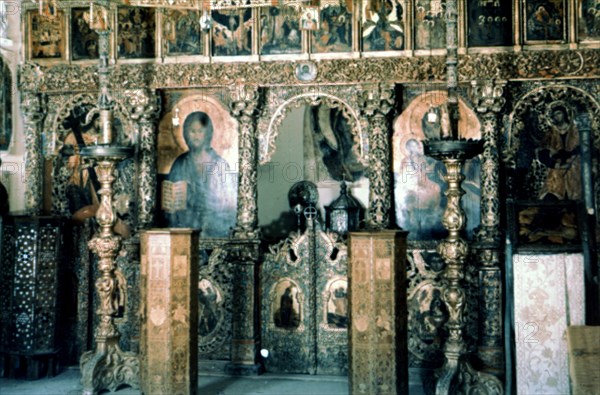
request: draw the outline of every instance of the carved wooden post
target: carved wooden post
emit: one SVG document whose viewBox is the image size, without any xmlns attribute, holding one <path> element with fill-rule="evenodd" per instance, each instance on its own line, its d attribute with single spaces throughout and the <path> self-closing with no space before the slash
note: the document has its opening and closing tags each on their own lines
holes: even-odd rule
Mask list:
<svg viewBox="0 0 600 395">
<path fill-rule="evenodd" d="M 28 214 L 35 215 L 41 213 L 43 200 L 43 159 L 41 141 L 41 130 L 44 112 L 40 95 L 32 92 L 22 92 L 21 97 L 21 107 L 23 115 L 26 153 L 25 151 L 26 187 L 26 193 L 25 209 Z"/>
<path fill-rule="evenodd" d="M 172 394 L 193 395 L 197 394 L 198 367 L 198 229 L 153 229 L 141 231 L 141 312 L 142 318 L 140 364 L 140 384 L 142 392 L 147 395 L 156 394 Z"/>
<path fill-rule="evenodd" d="M 472 98 L 475 103 L 477 112 L 481 114 L 482 124 L 482 138 L 484 142 L 484 147 L 482 164 L 481 191 L 481 223 L 477 236 L 479 241 L 493 242 L 500 241 L 502 237 L 500 226 L 499 208 L 500 204 L 499 191 L 499 154 L 498 143 L 499 135 L 498 116 L 505 102 L 503 91 L 506 81 L 472 81 Z"/>
<path fill-rule="evenodd" d="M 372 230 L 388 229 L 390 225 L 390 212 L 392 204 L 391 155 L 390 132 L 391 128 L 389 115 L 393 108 L 395 99 L 393 86 L 376 86 L 363 89 L 359 94 L 359 105 L 361 109 L 363 123 L 368 127 L 369 145 L 369 207 L 367 221 L 367 226 Z"/>
<path fill-rule="evenodd" d="M 254 239 L 259 237 L 258 229 L 257 186 L 258 144 L 256 126 L 256 116 L 258 108 L 260 95 L 257 87 L 240 86 L 232 87 L 230 108 L 231 114 L 239 121 L 239 155 L 238 196 L 237 222 L 234 232 L 235 238 L 248 239 Z"/>
<path fill-rule="evenodd" d="M 485 370 L 495 374 L 502 374 L 504 370 L 503 339 L 502 274 L 500 269 L 502 260 L 502 233 L 500 225 L 499 169 L 499 130 L 498 117 L 505 102 L 503 91 L 506 81 L 472 81 L 472 96 L 476 109 L 482 118 L 482 136 L 484 149 L 482 154 L 481 173 L 481 222 L 476 237 L 476 242 L 474 246 L 479 263 L 479 299 L 478 303 L 480 307 L 478 357 L 483 361 Z"/>
<path fill-rule="evenodd" d="M 407 232 L 399 231 L 349 233 L 349 309 L 350 313 L 349 332 L 349 382 L 350 394 L 375 394 L 398 395 L 408 393 L 407 309 L 406 302 L 406 242 Z"/>
<path fill-rule="evenodd" d="M 138 131 L 139 159 L 139 172 L 137 229 L 146 229 L 152 226 L 155 218 L 157 181 L 157 165 L 156 160 L 157 138 L 155 131 L 155 125 L 156 117 L 160 108 L 159 97 L 153 92 L 140 90 L 136 90 L 128 95 L 128 103 L 130 107 L 130 118 L 135 121 Z"/>
<path fill-rule="evenodd" d="M 238 196 L 237 222 L 234 231 L 235 241 L 231 244 L 232 254 L 231 258 L 235 263 L 233 302 L 233 318 L 232 361 L 225 369 L 231 374 L 248 375 L 260 373 L 260 365 L 256 363 L 256 349 L 258 338 L 256 298 L 256 268 L 260 233 L 258 228 L 257 187 L 258 145 L 256 124 L 260 95 L 258 88 L 254 86 L 237 85 L 232 87 L 230 107 L 231 114 L 239 121 L 239 155 Z"/>
<path fill-rule="evenodd" d="M 227 245 L 231 252 L 229 258 L 234 264 L 233 310 L 232 315 L 233 326 L 232 341 L 232 362 L 226 366 L 226 372 L 233 375 L 256 375 L 261 373 L 262 366 L 256 362 L 259 332 L 258 325 L 258 301 L 256 285 L 258 281 L 256 271 L 260 240 L 242 240 L 238 239 Z"/>
</svg>

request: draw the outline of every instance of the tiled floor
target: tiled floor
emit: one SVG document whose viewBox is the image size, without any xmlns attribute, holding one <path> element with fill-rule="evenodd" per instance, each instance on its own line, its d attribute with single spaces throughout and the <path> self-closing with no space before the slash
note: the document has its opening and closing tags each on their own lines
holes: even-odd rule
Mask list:
<svg viewBox="0 0 600 395">
<path fill-rule="evenodd" d="M 283 375 L 266 374 L 253 377 L 234 377 L 217 374 L 203 375 L 199 377 L 198 395 L 348 395 L 348 381 L 346 377 L 334 376 Z M 55 377 L 33 381 L 0 379 L 0 395 L 76 395 L 81 394 L 80 375 L 79 369 L 74 367 L 64 370 Z M 139 395 L 140 391 L 126 387 L 117 391 L 114 395 Z M 411 382 L 410 395 L 419 395 L 423 393 L 419 385 Z"/>
</svg>

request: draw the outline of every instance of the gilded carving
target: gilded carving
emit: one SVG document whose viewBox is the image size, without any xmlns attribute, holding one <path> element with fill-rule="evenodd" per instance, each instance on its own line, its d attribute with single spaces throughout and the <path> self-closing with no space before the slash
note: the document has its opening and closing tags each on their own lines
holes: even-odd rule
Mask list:
<svg viewBox="0 0 600 395">
<path fill-rule="evenodd" d="M 200 248 L 201 256 L 199 267 L 198 298 L 198 313 L 199 317 L 198 340 L 199 359 L 211 359 L 232 360 L 232 311 L 234 304 L 233 286 L 234 282 L 234 265 L 229 256 L 227 241 L 223 240 L 202 239 Z"/>
<path fill-rule="evenodd" d="M 471 380 L 467 380 L 468 375 L 473 371 L 467 358 L 468 347 L 465 335 L 468 330 L 465 317 L 468 313 L 469 289 L 463 286 L 463 280 L 468 272 L 467 258 L 469 249 L 466 241 L 461 237 L 460 232 L 464 227 L 465 221 L 465 215 L 460 203 L 464 192 L 461 187 L 464 177 L 461 172 L 464 161 L 477 153 L 476 142 L 463 140 L 454 142 L 455 147 L 446 146 L 439 148 L 436 144 L 447 144 L 448 140 L 439 140 L 428 143 L 429 155 L 442 160 L 446 168 L 445 180 L 448 184 L 448 189 L 445 193 L 448 201 L 442 220 L 444 226 L 448 231 L 448 237 L 438 244 L 438 252 L 446 263 L 442 278 L 441 291 L 441 296 L 448 313 L 448 319 L 445 325 L 448 335 L 444 345 L 445 361 L 436 385 L 436 393 L 444 394 L 459 391 L 469 393 L 475 388 L 493 393 L 498 389 L 503 393 L 502 385 L 498 379 L 493 376 L 479 372 Z M 492 383 L 488 388 L 483 383 Z M 458 381 L 454 380 L 459 377 Z"/>
<path fill-rule="evenodd" d="M 140 197 L 137 208 L 137 229 L 149 228 L 154 223 L 156 207 L 157 173 L 157 162 L 156 158 L 157 144 L 157 136 L 155 132 L 155 126 L 160 107 L 159 97 L 155 92 L 139 89 L 132 91 L 126 91 L 123 97 L 123 107 L 127 106 L 127 111 L 134 129 L 131 134 L 131 139 L 138 142 L 138 155 L 139 165 L 138 169 L 139 179 L 137 195 Z"/>
<path fill-rule="evenodd" d="M 234 233 L 237 238 L 246 239 L 252 239 L 258 237 L 257 176 L 258 154 L 258 143 L 256 123 L 256 116 L 260 106 L 261 92 L 256 86 L 241 86 L 233 86 L 230 107 L 231 114 L 239 121 L 239 167 L 238 190 L 238 205 L 236 226 Z"/>
<path fill-rule="evenodd" d="M 114 234 L 112 229 L 116 220 L 116 215 L 112 204 L 113 194 L 112 184 L 116 178 L 114 174 L 116 163 L 119 157 L 100 157 L 97 165 L 98 179 L 101 186 L 99 191 L 100 203 L 96 216 L 100 229 L 88 244 L 89 248 L 98 256 L 98 267 L 100 274 L 96 281 L 96 289 L 100 300 L 98 310 L 99 322 L 95 330 L 96 349 L 82 354 L 80 361 L 84 391 L 92 393 L 101 389 L 108 389 L 113 391 L 122 384 L 127 384 L 135 388 L 139 387 L 139 364 L 137 356 L 131 353 L 121 351 L 118 345 L 119 333 L 115 325 L 114 317 L 119 305 L 125 304 L 121 298 L 125 298 L 125 286 L 122 282 L 123 276 L 118 274 L 115 259 L 121 243 L 121 237 Z"/>
<path fill-rule="evenodd" d="M 43 162 L 41 142 L 41 130 L 44 111 L 42 96 L 34 93 L 21 93 L 21 105 L 23 116 L 23 126 L 25 138 L 25 148 L 26 146 L 25 158 L 27 177 L 26 176 L 25 210 L 32 214 L 38 214 L 42 208 L 42 182 Z"/>
<path fill-rule="evenodd" d="M 408 250 L 407 259 L 407 273 L 409 285 L 407 290 L 408 318 L 408 349 L 411 354 L 409 358 L 410 366 L 419 367 L 435 367 L 440 365 L 443 359 L 442 344 L 447 335 L 444 325 L 448 319 L 448 311 L 443 301 L 440 287 L 436 280 L 445 264 L 432 245 Z"/>
<path fill-rule="evenodd" d="M 368 226 L 373 229 L 387 229 L 390 225 L 390 213 L 392 205 L 392 181 L 390 176 L 391 156 L 390 142 L 391 136 L 390 113 L 394 107 L 395 99 L 393 86 L 382 86 L 366 87 L 359 92 L 359 105 L 361 109 L 362 122 L 368 126 L 369 144 L 369 205 L 367 221 Z"/>
<path fill-rule="evenodd" d="M 271 356 L 266 362 L 269 371 L 296 373 L 341 374 L 347 373 L 347 331 L 348 325 L 346 264 L 347 256 L 346 246 L 339 240 L 336 234 L 322 231 L 317 223 L 314 231 L 309 228 L 304 233 L 298 234 L 294 233 L 287 239 L 276 245 L 271 247 L 262 268 L 261 285 L 265 292 L 262 299 L 262 315 L 265 319 L 262 336 L 262 346 L 270 351 Z"/>
<path fill-rule="evenodd" d="M 504 369 L 502 327 L 503 323 L 502 304 L 502 281 L 500 269 L 502 231 L 500 223 L 500 182 L 499 117 L 505 103 L 504 92 L 506 81 L 483 80 L 485 81 L 473 81 L 471 94 L 477 111 L 482 119 L 482 134 L 483 144 L 481 182 L 480 226 L 477 233 L 475 250 L 479 265 L 479 314 L 484 319 L 479 319 L 478 356 L 484 362 L 485 368 L 499 373 Z"/>
<path fill-rule="evenodd" d="M 210 86 L 228 86 L 242 81 L 249 85 L 298 85 L 295 74 L 296 62 L 235 63 L 223 64 L 184 63 L 180 64 L 117 64 L 114 69 L 111 88 L 116 91 L 146 87 L 152 89 Z M 459 56 L 459 81 L 469 81 L 479 79 L 492 79 L 509 80 L 517 76 L 521 78 L 561 78 L 579 77 L 592 78 L 600 76 L 600 52 L 593 50 L 568 50 L 564 51 L 528 51 L 513 53 L 471 54 Z M 441 56 L 416 57 L 320 60 L 318 77 L 310 83 L 321 86 L 331 84 L 359 84 L 385 81 L 399 83 L 410 81 L 442 81 L 445 77 L 445 58 Z M 51 92 L 75 92 L 96 90 L 96 67 L 87 65 L 38 65 L 27 62 L 19 67 L 19 86 L 21 90 Z"/>
<path fill-rule="evenodd" d="M 282 62 L 146 64 L 117 64 L 111 82 L 115 94 L 115 111 L 122 122 L 126 140 L 139 143 L 140 163 L 137 192 L 139 204 L 135 209 L 138 229 L 152 226 L 156 209 L 156 143 L 153 131 L 154 118 L 160 106 L 155 90 L 194 87 L 229 87 L 241 82 L 252 89 L 265 90 L 264 113 L 260 117 L 258 109 L 246 108 L 243 97 L 232 100 L 232 112 L 240 121 L 240 139 L 245 138 L 246 146 L 240 145 L 240 158 L 256 158 L 260 164 L 268 161 L 273 151 L 279 125 L 291 106 L 321 102 L 341 110 L 351 124 L 359 158 L 366 163 L 372 161 L 373 172 L 382 172 L 385 157 L 375 148 L 378 142 L 374 139 L 369 153 L 369 142 L 374 132 L 381 134 L 377 125 L 368 126 L 360 115 L 356 85 L 369 83 L 443 80 L 445 64 L 442 56 L 419 57 L 409 55 L 390 59 L 385 58 L 320 60 L 318 75 L 311 85 L 300 83 L 295 76 L 296 62 Z M 498 79 L 530 78 L 535 79 L 594 78 L 599 76 L 600 55 L 597 50 L 565 50 L 561 51 L 526 51 L 511 53 L 472 53 L 459 56 L 458 81 L 478 80 L 472 100 L 474 109 L 479 112 L 484 146 L 481 177 L 481 226 L 477 242 L 495 244 L 482 249 L 477 259 L 482 267 L 479 272 L 481 315 L 479 353 L 487 366 L 502 366 L 502 355 L 497 352 L 501 331 L 498 314 L 501 298 L 499 291 L 501 277 L 498 267 L 503 257 L 496 250 L 499 237 L 498 162 L 498 119 L 504 100 L 503 84 L 496 83 Z M 60 120 L 77 104 L 95 104 L 95 98 L 85 92 L 97 90 L 98 78 L 95 67 L 83 64 L 67 65 L 40 65 L 29 61 L 19 68 L 19 83 L 24 96 L 40 92 L 49 93 L 47 115 L 43 123 L 35 120 L 46 112 L 25 97 L 23 101 L 27 156 L 27 207 L 41 206 L 41 158 L 36 147 L 41 131 L 49 128 L 64 133 Z M 410 337 L 417 345 L 410 349 L 413 356 L 440 360 L 435 346 L 425 342 L 443 335 L 443 328 L 449 314 L 434 286 L 421 293 L 428 307 L 416 314 L 418 302 L 411 309 L 411 316 L 424 327 L 421 339 Z M 234 283 L 245 282 L 236 293 L 235 316 L 237 339 L 254 343 L 252 303 L 252 265 L 240 270 Z M 240 203 L 237 220 L 240 237 L 256 237 L 256 209 L 255 174 L 250 166 L 240 187 Z M 520 124 L 526 111 L 536 108 L 534 102 L 542 96 L 531 93 L 519 101 L 510 119 L 510 132 L 506 151 L 509 162 L 516 157 L 515 138 L 526 128 Z M 338 287 L 318 289 L 330 301 L 321 305 L 334 315 L 344 299 L 334 296 Z M 233 352 L 238 360 L 254 360 L 254 348 L 238 341 Z M 569 90 L 575 101 L 591 108 L 596 108 L 577 90 Z M 318 322 L 331 326 L 339 325 L 341 318 L 335 317 L 329 322 L 325 313 Z M 357 317 L 354 326 L 369 331 L 368 320 Z M 453 258 L 461 257 L 465 251 L 448 245 L 447 252 L 457 252 Z M 376 209 L 377 227 L 386 221 L 378 215 L 384 209 Z M 379 328 L 386 328 L 385 311 L 380 315 Z M 445 221 L 456 226 L 460 218 L 449 216 Z M 175 0 L 184 9 L 191 0 Z M 598 125 L 598 111 L 592 110 L 594 125 Z M 139 1 L 145 5 L 157 5 L 161 1 Z M 596 148 L 600 141 L 599 134 L 595 132 Z M 68 100 L 75 91 L 80 98 Z M 206 278 L 214 284 L 220 282 L 213 277 Z M 375 201 L 376 205 L 385 206 L 385 202 Z M 467 304 L 471 296 L 466 292 Z M 226 299 L 227 290 L 221 289 Z M 54 176 L 55 184 L 61 178 Z M 600 193 L 597 180 L 596 193 Z"/>
<path fill-rule="evenodd" d="M 107 362 L 103 374 L 98 376 L 94 384 L 96 386 L 107 389 L 113 392 L 124 382 L 135 383 L 139 381 L 139 363 L 138 358 L 130 355 L 126 355 L 116 347 L 109 347 L 106 356 Z M 94 373 L 89 369 L 96 365 L 91 362 L 95 356 L 94 352 L 89 352 L 82 355 L 80 362 L 83 377 L 91 377 Z"/>
</svg>

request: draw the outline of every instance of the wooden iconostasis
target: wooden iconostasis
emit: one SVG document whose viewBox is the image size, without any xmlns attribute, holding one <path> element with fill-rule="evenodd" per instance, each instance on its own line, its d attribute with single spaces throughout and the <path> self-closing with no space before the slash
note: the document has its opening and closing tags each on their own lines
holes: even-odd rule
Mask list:
<svg viewBox="0 0 600 395">
<path fill-rule="evenodd" d="M 325 57 L 354 57 L 360 52 L 378 54 L 420 51 L 424 53 L 445 47 L 445 2 L 441 0 L 417 0 L 411 3 L 404 0 L 347 0 L 338 2 L 324 1 L 317 7 L 284 6 L 210 11 L 132 7 L 113 7 L 110 14 L 114 25 L 111 42 L 111 58 L 121 60 L 161 58 L 165 61 L 191 61 L 202 58 L 207 61 L 213 58 L 227 60 L 292 59 L 307 53 Z M 578 43 L 583 44 L 600 41 L 600 3 L 596 0 L 528 0 L 520 2 L 489 0 L 468 0 L 459 4 L 459 46 L 464 47 L 511 47 L 515 45 L 538 45 Z M 25 57 L 32 60 L 64 62 L 94 60 L 98 57 L 97 34 L 89 28 L 84 16 L 89 6 L 85 1 L 62 1 L 52 17 L 41 16 L 33 3 L 24 5 L 23 20 L 26 43 Z M 309 28 L 301 21 L 314 10 L 314 21 Z"/>
<path fill-rule="evenodd" d="M 583 227 L 574 227 L 568 202 L 581 198 L 585 186 L 594 190 L 598 210 L 600 186 L 597 161 L 600 156 L 600 109 L 589 85 L 598 88 L 597 82 L 570 80 L 548 86 L 538 82 L 511 82 L 506 89 L 507 103 L 500 117 L 506 121 L 498 130 L 502 151 L 495 161 L 508 174 L 497 181 L 502 184 L 507 178 L 513 184 L 497 186 L 517 199 L 543 203 L 551 193 L 568 209 L 554 214 L 560 220 L 558 224 L 543 222 L 540 231 L 523 240 L 522 244 L 536 244 L 542 234 L 544 247 L 562 248 L 580 242 L 581 238 L 569 238 L 574 230 L 583 235 Z M 206 251 L 217 251 L 216 243 L 226 243 L 231 227 L 235 226 L 240 193 L 238 183 L 241 138 L 239 121 L 228 110 L 230 90 L 189 88 L 159 91 L 161 98 L 157 132 L 156 167 L 156 213 L 159 226 L 189 226 L 206 228 Z M 356 131 L 360 109 L 348 92 L 357 86 L 322 87 L 321 96 L 307 95 L 311 87 L 266 87 L 265 94 L 273 99 L 257 120 L 258 168 L 258 223 L 268 243 L 284 239 L 297 228 L 295 215 L 290 211 L 287 193 L 293 182 L 301 180 L 294 170 L 306 172 L 312 160 L 324 161 L 313 181 L 320 187 L 337 186 L 345 178 L 352 193 L 368 206 L 367 164 L 361 162 L 368 147 L 368 139 L 362 140 L 367 149 L 356 142 L 355 135 L 366 136 L 366 130 Z M 428 122 L 430 113 L 445 120 L 446 93 L 441 90 L 427 90 L 421 85 L 404 84 L 395 100 L 399 104 L 391 125 L 394 223 L 409 231 L 408 271 L 409 337 L 410 364 L 414 367 L 437 367 L 443 362 L 441 347 L 445 336 L 443 323 L 447 318 L 436 281 L 446 266 L 435 248 L 444 231 L 441 225 L 445 186 L 441 164 L 423 155 L 423 140 L 439 133 L 440 123 Z M 73 95 L 45 119 L 45 130 L 55 129 L 60 142 L 58 152 L 52 159 L 52 213 L 69 217 L 84 213 L 95 205 L 93 173 L 78 154 L 78 145 L 94 143 L 98 132 L 94 117 L 88 121 L 86 115 L 97 101 L 94 93 Z M 138 208 L 144 201 L 140 197 L 140 161 L 131 159 L 118 165 L 119 176 L 115 184 L 115 204 L 118 220 L 114 230 L 130 241 L 139 223 Z M 466 163 L 463 205 L 467 215 L 466 238 L 473 240 L 482 221 L 481 208 L 490 195 L 483 182 L 490 160 L 485 155 Z M 551 174 L 574 170 L 587 161 L 577 152 L 559 153 L 554 144 L 564 144 L 563 151 L 570 151 L 579 121 L 586 115 L 590 120 L 589 131 L 593 151 L 591 180 L 563 176 L 551 186 Z M 499 317 L 499 310 L 478 311 L 477 265 L 469 265 L 468 331 L 471 344 L 477 341 L 478 326 L 477 314 Z M 202 336 L 203 354 L 213 357 L 232 336 L 217 324 L 231 319 L 206 317 L 205 332 Z M 485 125 L 473 109 L 473 104 L 461 94 L 459 127 L 467 138 L 484 138 Z M 135 141 L 135 124 L 119 103 L 115 108 L 116 135 L 119 143 L 129 145 Z M 232 294 L 226 287 L 229 276 L 219 272 L 202 284 L 208 304 L 220 291 L 226 304 Z M 522 219 L 536 209 L 532 224 L 545 217 L 545 205 L 519 206 L 519 227 L 530 229 Z M 165 204 L 167 182 L 174 184 L 189 180 L 189 192 L 178 202 L 176 185 L 172 185 L 172 207 Z M 327 146 L 347 147 L 342 166 L 334 166 L 326 161 Z M 260 126 L 270 122 L 283 113 L 278 134 Z M 206 272 L 223 268 L 223 258 L 215 255 Z M 194 168 L 194 156 L 212 167 Z M 549 165 L 559 162 L 565 166 L 555 172 Z M 283 229 L 282 223 L 289 232 L 269 233 L 268 229 Z M 504 203 L 499 203 L 497 216 L 506 210 Z M 123 322 L 123 331 L 131 330 L 131 322 Z M 277 198 L 282 202 L 280 212 L 274 209 Z M 291 221 L 281 216 L 284 210 L 291 214 Z M 279 112 L 280 105 L 296 108 Z M 284 179 L 270 179 L 271 171 Z M 201 128 L 202 135 L 191 134 L 196 128 Z M 336 189 L 328 198 L 333 199 L 339 195 Z M 555 135 L 568 136 L 561 143 Z M 330 203 L 322 193 L 322 204 Z M 189 153 L 192 145 L 199 152 Z M 273 186 L 282 187 L 275 194 Z M 499 274 L 496 286 L 502 285 Z M 271 210 L 272 217 L 264 217 Z"/>
</svg>

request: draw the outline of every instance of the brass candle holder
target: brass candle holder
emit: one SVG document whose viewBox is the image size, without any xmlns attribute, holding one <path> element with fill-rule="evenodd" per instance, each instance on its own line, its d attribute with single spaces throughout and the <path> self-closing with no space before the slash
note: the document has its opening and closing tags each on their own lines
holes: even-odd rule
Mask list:
<svg viewBox="0 0 600 395">
<path fill-rule="evenodd" d="M 462 283 L 464 277 L 465 265 L 469 251 L 468 243 L 459 235 L 466 225 L 466 216 L 461 204 L 461 199 L 464 194 L 461 185 L 464 179 L 462 169 L 465 161 L 473 158 L 483 151 L 483 141 L 461 139 L 458 127 L 459 119 L 458 96 L 458 15 L 457 0 L 447 0 L 445 13 L 446 23 L 446 54 L 449 129 L 443 130 L 439 139 L 430 139 L 424 143 L 425 154 L 444 163 L 446 174 L 444 178 L 448 185 L 446 193 L 447 205 L 442 218 L 442 224 L 448 231 L 448 236 L 438 244 L 438 252 L 446 263 L 441 286 L 443 300 L 450 315 L 446 325 L 449 334 L 444 345 L 445 362 L 441 370 L 436 386 L 436 395 L 443 395 L 460 393 L 500 395 L 504 393 L 502 383 L 495 376 L 475 371 L 468 361 L 467 349 L 464 337 L 464 321 L 463 316 L 466 300 L 466 295 Z"/>
<path fill-rule="evenodd" d="M 94 332 L 95 342 L 95 350 L 85 352 L 80 359 L 80 366 L 82 375 L 83 395 L 92 395 L 106 389 L 114 391 L 122 385 L 128 385 L 134 388 L 139 388 L 139 364 L 138 357 L 132 353 L 122 351 L 119 346 L 120 335 L 114 323 L 114 317 L 118 309 L 118 293 L 121 288 L 115 273 L 117 269 L 115 260 L 121 245 L 121 237 L 115 234 L 112 229 L 116 221 L 116 215 L 113 205 L 113 190 L 112 186 L 115 179 L 115 165 L 132 154 L 132 147 L 115 147 L 98 145 L 83 148 L 81 152 L 82 156 L 92 158 L 96 163 L 96 169 L 101 187 L 98 192 L 100 196 L 100 204 L 95 216 L 100 228 L 88 244 L 90 250 L 98 256 L 98 268 L 100 273 L 95 282 L 95 286 L 99 299 L 99 305 L 96 312 L 99 317 L 99 323 Z"/>
<path fill-rule="evenodd" d="M 94 8 L 92 1 L 90 8 L 89 19 L 90 26 L 96 30 L 99 36 L 99 53 L 98 78 L 99 89 L 98 104 L 87 116 L 90 122 L 92 117 L 99 115 L 101 132 L 100 144 L 81 148 L 80 155 L 95 163 L 100 185 L 100 203 L 95 217 L 100 228 L 88 244 L 89 249 L 98 256 L 98 265 L 99 275 L 95 282 L 99 303 L 96 313 L 99 318 L 99 323 L 94 331 L 95 349 L 81 354 L 80 363 L 84 395 L 92 395 L 104 390 L 114 391 L 123 384 L 139 389 L 139 359 L 135 354 L 121 350 L 119 344 L 120 335 L 114 322 L 114 317 L 118 310 L 118 300 L 124 290 L 123 284 L 119 283 L 118 269 L 115 260 L 121 245 L 121 237 L 112 232 L 116 219 L 116 215 L 113 205 L 113 183 L 116 179 L 115 168 L 117 163 L 133 154 L 133 146 L 121 147 L 111 145 L 113 141 L 112 114 L 113 103 L 109 91 L 110 66 L 108 62 L 110 29 L 103 15 L 107 14 L 106 1 Z"/>
<path fill-rule="evenodd" d="M 436 386 L 436 395 L 462 393 L 454 387 L 454 380 L 459 374 L 468 376 L 458 381 L 467 387 L 475 387 L 484 392 L 475 392 L 485 394 L 503 394 L 502 385 L 497 378 L 474 371 L 466 359 L 466 345 L 463 334 L 464 328 L 463 314 L 466 300 L 465 292 L 461 283 L 464 278 L 465 264 L 469 250 L 467 241 L 461 237 L 460 232 L 464 229 L 466 222 L 466 215 L 460 203 L 464 192 L 461 185 L 465 177 L 462 173 L 464 162 L 480 153 L 482 149 L 482 141 L 450 139 L 446 140 L 430 140 L 425 142 L 425 154 L 435 159 L 442 161 L 446 169 L 446 174 L 444 178 L 448 185 L 446 193 L 447 205 L 442 218 L 442 224 L 448 231 L 448 236 L 438 244 L 438 252 L 447 265 L 443 274 L 442 296 L 450 317 L 446 324 L 448 331 L 448 337 L 444 346 L 445 362 Z M 474 377 L 478 380 L 467 380 Z"/>
</svg>

